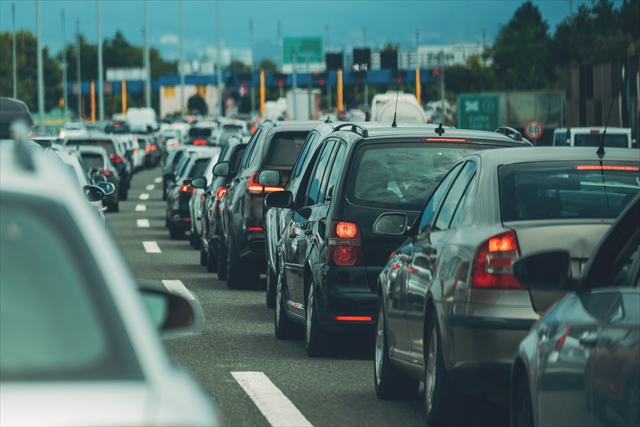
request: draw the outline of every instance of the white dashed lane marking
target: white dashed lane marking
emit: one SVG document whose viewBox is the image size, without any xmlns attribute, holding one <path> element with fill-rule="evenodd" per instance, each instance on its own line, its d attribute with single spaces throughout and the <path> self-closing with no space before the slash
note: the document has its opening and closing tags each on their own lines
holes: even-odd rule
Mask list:
<svg viewBox="0 0 640 427">
<path fill-rule="evenodd" d="M 188 290 L 181 280 L 162 280 L 162 282 L 168 290 L 172 292 L 180 295 L 190 300 L 196 300 L 192 293 Z"/>
<path fill-rule="evenodd" d="M 139 197 L 140 200 L 148 200 L 149 198 L 149 194 L 147 193 L 142 193 Z"/>
<path fill-rule="evenodd" d="M 149 220 L 147 219 L 139 219 L 135 222 L 137 223 L 137 227 L 142 228 L 148 228 L 150 227 Z"/>
<path fill-rule="evenodd" d="M 162 179 L 163 181 L 162 177 L 157 177 L 154 179 L 154 183 L 162 183 Z"/>
<path fill-rule="evenodd" d="M 135 206 L 135 211 L 138 212 L 142 212 L 146 211 L 146 205 L 142 204 L 139 204 Z"/>
<path fill-rule="evenodd" d="M 155 186 L 156 185 L 150 184 L 146 186 L 145 189 L 149 191 L 154 190 Z"/>
<path fill-rule="evenodd" d="M 149 253 L 161 253 L 160 247 L 158 246 L 157 242 L 153 241 L 145 241 L 143 242 L 142 242 L 146 252 Z"/>
<path fill-rule="evenodd" d="M 271 426 L 312 427 L 312 425 L 284 394 L 269 379 L 263 372 L 231 372 L 232 375 L 265 417 Z"/>
</svg>

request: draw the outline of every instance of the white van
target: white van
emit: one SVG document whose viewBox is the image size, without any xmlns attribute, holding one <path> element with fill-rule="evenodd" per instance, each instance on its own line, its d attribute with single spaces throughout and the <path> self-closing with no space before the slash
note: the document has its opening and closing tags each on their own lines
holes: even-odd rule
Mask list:
<svg viewBox="0 0 640 427">
<path fill-rule="evenodd" d="M 605 129 L 604 127 L 574 127 L 566 129 L 566 138 L 563 144 L 561 138 L 553 138 L 553 146 L 579 146 L 583 147 L 587 146 L 598 147 Z M 632 148 L 631 128 L 611 127 L 607 127 L 604 142 L 604 147 Z"/>
</svg>

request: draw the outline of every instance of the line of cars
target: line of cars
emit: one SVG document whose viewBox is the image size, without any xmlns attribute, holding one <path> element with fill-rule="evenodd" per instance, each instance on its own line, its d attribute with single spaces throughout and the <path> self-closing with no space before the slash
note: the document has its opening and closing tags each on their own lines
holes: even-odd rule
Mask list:
<svg viewBox="0 0 640 427">
<path fill-rule="evenodd" d="M 303 338 L 309 356 L 329 355 L 336 333 L 375 334 L 373 381 L 378 398 L 416 398 L 421 383 L 425 384 L 425 408 L 428 425 L 455 425 L 467 399 L 483 396 L 499 402 L 511 398 L 514 425 L 545 425 L 561 421 L 544 406 L 536 406 L 530 418 L 524 408 L 532 402 L 537 405 L 537 371 L 527 368 L 532 359 L 514 359 L 515 352 L 540 323 L 539 318 L 561 300 L 570 286 L 553 292 L 519 280 L 511 265 L 537 253 L 551 250 L 566 253 L 568 277 L 579 277 L 601 240 L 640 191 L 640 151 L 609 147 L 605 137 L 598 147 L 533 147 L 510 128 L 492 132 L 462 130 L 440 126 L 366 123 L 265 123 L 259 126 L 240 159 L 223 152 L 209 177 L 196 177 L 190 184 L 202 190 L 200 243 L 191 242 L 200 252 L 200 263 L 233 288 L 260 288 L 259 274 L 266 274 L 265 298 L 267 307 L 274 307 L 274 331 L 277 339 Z M 637 423 L 638 392 L 626 382 L 608 395 L 609 403 L 598 403 L 595 392 L 588 392 L 587 403 L 605 414 L 615 402 L 625 422 Z M 307 125 L 306 138 L 289 146 L 289 160 L 280 164 L 259 160 L 268 149 L 268 133 Z M 639 315 L 637 241 L 631 239 L 628 261 L 609 260 L 634 272 L 623 285 L 628 301 L 624 308 L 625 326 Z M 571 365 L 570 358 L 585 357 L 591 342 L 565 326 L 544 333 L 561 341 L 552 357 Z M 640 344 L 637 327 L 623 330 L 627 365 L 632 379 L 640 366 Z M 602 368 L 593 367 L 577 376 L 595 390 L 588 376 Z M 639 218 L 631 216 L 631 230 L 637 230 Z M 600 418 L 605 426 L 614 418 Z M 532 387 L 524 394 L 522 382 Z"/>
</svg>

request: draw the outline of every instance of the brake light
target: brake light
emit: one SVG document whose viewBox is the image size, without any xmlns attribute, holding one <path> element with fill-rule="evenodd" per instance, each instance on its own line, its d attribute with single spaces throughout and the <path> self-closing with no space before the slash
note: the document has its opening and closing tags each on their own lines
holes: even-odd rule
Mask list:
<svg viewBox="0 0 640 427">
<path fill-rule="evenodd" d="M 179 143 L 178 141 L 174 141 L 171 145 L 171 146 L 176 147 L 180 144 Z"/>
<path fill-rule="evenodd" d="M 157 147 L 154 143 L 151 147 L 151 150 L 154 151 L 158 148 Z"/>
<path fill-rule="evenodd" d="M 109 157 L 111 162 L 114 163 L 121 163 L 123 162 L 123 158 L 119 155 L 115 154 L 111 154 Z"/>
<path fill-rule="evenodd" d="M 328 248 L 328 264 L 339 266 L 359 266 L 364 265 L 361 237 L 357 224 L 344 221 L 333 221 L 331 224 Z"/>
<path fill-rule="evenodd" d="M 471 142 L 471 139 L 465 138 L 446 138 L 432 137 L 429 137 L 425 138 L 420 138 L 419 140 L 423 142 L 463 142 L 461 143 L 467 142 Z"/>
<path fill-rule="evenodd" d="M 206 197 L 205 194 L 202 194 L 201 196 L 201 200 L 205 200 Z"/>
<path fill-rule="evenodd" d="M 252 227 L 248 227 L 247 230 L 249 232 L 263 232 L 264 230 L 264 228 L 259 226 L 256 226 Z"/>
<path fill-rule="evenodd" d="M 372 316 L 333 316 L 333 319 L 337 321 L 341 321 L 364 322 L 372 321 Z"/>
<path fill-rule="evenodd" d="M 100 175 L 107 177 L 113 176 L 113 171 L 109 169 L 103 169 L 99 171 Z"/>
<path fill-rule="evenodd" d="M 590 134 L 598 134 L 600 133 L 598 129 L 591 129 L 590 132 Z"/>
<path fill-rule="evenodd" d="M 139 149 L 135 148 L 133 150 L 133 154 L 137 154 L 138 150 Z"/>
<path fill-rule="evenodd" d="M 195 145 L 205 145 L 207 144 L 207 140 L 201 139 L 196 139 L 198 140 L 194 140 L 193 143 Z"/>
<path fill-rule="evenodd" d="M 221 198 L 226 192 L 227 191 L 226 186 L 223 186 L 219 187 L 216 193 L 216 197 L 217 199 L 221 199 Z"/>
<path fill-rule="evenodd" d="M 519 252 L 516 234 L 512 229 L 506 232 L 493 237 L 482 243 L 477 250 L 473 268 L 472 281 L 472 287 L 484 289 L 523 289 L 524 287 L 518 281 L 513 274 L 512 267 L 512 263 L 519 258 Z"/>
<path fill-rule="evenodd" d="M 151 148 L 149 145 L 145 145 L 144 151 L 145 150 L 147 152 L 149 152 Z"/>
<path fill-rule="evenodd" d="M 191 186 L 190 184 L 186 185 L 182 185 L 180 189 L 180 192 L 183 193 L 190 193 L 192 194 L 196 192 L 196 188 Z"/>
<path fill-rule="evenodd" d="M 587 170 L 585 171 L 594 170 L 606 170 L 621 171 L 625 171 L 638 172 L 640 169 L 639 167 L 628 166 L 600 165 L 580 165 L 575 167 L 578 170 Z"/>
<path fill-rule="evenodd" d="M 281 187 L 271 186 L 264 186 L 257 182 L 258 173 L 254 173 L 250 175 L 247 185 L 247 191 L 251 194 L 261 194 L 279 191 L 283 191 L 285 189 Z"/>
</svg>

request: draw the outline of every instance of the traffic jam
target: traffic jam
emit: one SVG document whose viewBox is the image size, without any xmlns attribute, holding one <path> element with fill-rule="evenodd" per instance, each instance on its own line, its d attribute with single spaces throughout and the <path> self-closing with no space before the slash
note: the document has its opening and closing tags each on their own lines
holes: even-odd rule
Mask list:
<svg viewBox="0 0 640 427">
<path fill-rule="evenodd" d="M 162 117 L 158 108 L 131 105 L 103 119 L 65 120 L 48 132 L 34 104 L 0 93 L 0 426 L 519 426 L 640 426 L 640 150 L 637 143 L 638 123 L 626 126 L 619 106 L 619 120 L 608 120 L 618 100 L 599 106 L 605 120 L 577 127 L 566 123 L 550 132 L 536 115 L 517 128 L 491 122 L 480 110 L 497 110 L 505 98 L 494 94 L 460 95 L 450 112 L 443 99 L 432 111 L 420 103 L 420 95 L 401 91 L 397 89 L 372 94 L 371 104 L 312 109 L 311 91 L 296 100 L 295 86 L 287 95 L 288 106 L 271 115 L 263 98 L 255 111 L 242 115 L 229 103 L 223 113 L 197 111 L 190 97 L 188 111 Z M 342 72 L 337 89 L 342 103 Z M 266 91 L 263 74 L 257 89 Z"/>
</svg>

